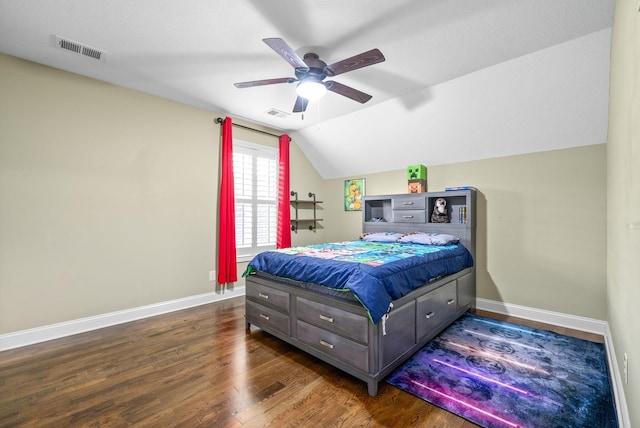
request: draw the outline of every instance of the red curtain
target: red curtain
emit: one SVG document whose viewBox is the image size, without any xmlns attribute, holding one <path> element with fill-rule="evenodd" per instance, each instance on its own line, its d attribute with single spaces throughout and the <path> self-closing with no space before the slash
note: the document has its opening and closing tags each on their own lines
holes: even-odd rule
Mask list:
<svg viewBox="0 0 640 428">
<path fill-rule="evenodd" d="M 290 167 L 289 163 L 290 143 L 290 137 L 286 134 L 279 136 L 279 172 L 278 195 L 278 208 L 277 229 L 276 248 L 286 248 L 291 247 L 290 212 Z"/>
<path fill-rule="evenodd" d="M 226 117 L 222 125 L 221 171 L 221 185 L 220 190 L 219 213 L 218 254 L 218 273 L 217 282 L 220 284 L 232 283 L 237 281 L 236 240 L 235 233 L 235 212 L 234 189 L 233 162 L 232 125 L 232 118 Z"/>
</svg>

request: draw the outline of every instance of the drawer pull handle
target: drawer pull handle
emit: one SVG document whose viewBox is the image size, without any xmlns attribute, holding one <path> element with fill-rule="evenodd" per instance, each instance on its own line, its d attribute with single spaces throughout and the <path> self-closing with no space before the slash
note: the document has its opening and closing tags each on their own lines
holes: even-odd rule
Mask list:
<svg viewBox="0 0 640 428">
<path fill-rule="evenodd" d="M 451 305 L 451 304 L 455 303 L 455 299 L 450 299 L 447 301 L 447 305 Z"/>
<path fill-rule="evenodd" d="M 334 321 L 335 320 L 331 317 L 330 317 L 320 314 L 319 317 L 321 320 L 329 322 L 329 323 L 333 323 Z"/>
<path fill-rule="evenodd" d="M 434 312 L 431 312 L 425 315 L 426 319 L 428 319 L 432 318 L 435 314 Z"/>
<path fill-rule="evenodd" d="M 407 219 L 414 218 L 414 216 L 412 215 L 404 215 L 403 218 Z"/>
<path fill-rule="evenodd" d="M 259 293 L 258 296 L 264 299 L 268 299 L 269 297 L 269 295 L 263 293 Z"/>
<path fill-rule="evenodd" d="M 262 318 L 266 320 L 270 320 L 270 317 L 267 315 L 261 313 L 260 316 Z"/>
<path fill-rule="evenodd" d="M 404 204 L 402 205 L 412 205 L 415 203 L 410 201 L 406 201 L 402 203 Z"/>
<path fill-rule="evenodd" d="M 320 340 L 320 344 L 323 346 L 328 347 L 326 348 L 333 349 L 334 347 L 334 345 L 330 343 L 323 340 Z"/>
</svg>

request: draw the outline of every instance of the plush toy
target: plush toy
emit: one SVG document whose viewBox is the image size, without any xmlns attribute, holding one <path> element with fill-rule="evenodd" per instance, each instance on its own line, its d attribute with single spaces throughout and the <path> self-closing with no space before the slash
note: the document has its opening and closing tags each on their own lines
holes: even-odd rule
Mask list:
<svg viewBox="0 0 640 428">
<path fill-rule="evenodd" d="M 449 221 L 447 209 L 447 204 L 446 200 L 442 198 L 436 199 L 434 209 L 431 218 L 431 223 L 448 223 Z"/>
</svg>

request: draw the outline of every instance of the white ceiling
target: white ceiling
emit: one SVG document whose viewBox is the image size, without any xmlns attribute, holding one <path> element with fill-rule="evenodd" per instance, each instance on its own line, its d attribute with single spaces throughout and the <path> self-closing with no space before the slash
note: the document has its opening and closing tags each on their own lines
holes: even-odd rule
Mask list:
<svg viewBox="0 0 640 428">
<path fill-rule="evenodd" d="M 289 132 L 324 178 L 345 177 L 401 168 L 418 163 L 432 165 L 606 142 L 609 45 L 615 0 L 351 0 L 343 2 L 324 0 L 0 0 L 0 52 L 205 109 Z M 318 53 L 325 62 L 332 63 L 376 47 L 382 51 L 387 61 L 332 78 L 374 96 L 363 105 L 334 93 L 309 106 L 305 114 L 290 114 L 285 120 L 266 114 L 271 108 L 290 113 L 296 96 L 294 83 L 237 89 L 233 82 L 295 76 L 292 67 L 261 41 L 268 37 L 281 37 L 301 56 L 310 51 Z M 59 36 L 107 52 L 103 62 L 55 49 L 54 36 Z"/>
</svg>

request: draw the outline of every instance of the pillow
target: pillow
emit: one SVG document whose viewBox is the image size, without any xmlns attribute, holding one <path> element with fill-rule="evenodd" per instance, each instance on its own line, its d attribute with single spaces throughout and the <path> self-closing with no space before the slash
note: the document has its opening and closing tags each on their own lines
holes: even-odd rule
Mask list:
<svg viewBox="0 0 640 428">
<path fill-rule="evenodd" d="M 366 233 L 361 235 L 360 239 L 364 241 L 375 242 L 395 242 L 404 236 L 404 234 L 395 232 L 376 232 L 372 233 Z"/>
<path fill-rule="evenodd" d="M 418 232 L 408 234 L 401 237 L 397 242 L 414 243 L 428 245 L 444 245 L 458 243 L 460 239 L 455 236 L 447 234 L 430 233 Z"/>
</svg>

